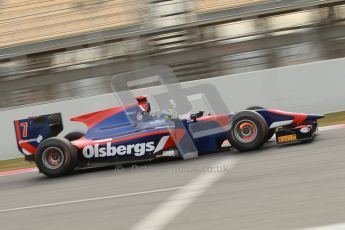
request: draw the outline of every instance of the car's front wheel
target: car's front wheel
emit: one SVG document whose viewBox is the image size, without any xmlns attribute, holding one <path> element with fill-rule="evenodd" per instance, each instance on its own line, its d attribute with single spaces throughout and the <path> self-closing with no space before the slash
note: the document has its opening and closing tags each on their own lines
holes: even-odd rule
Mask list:
<svg viewBox="0 0 345 230">
<path fill-rule="evenodd" d="M 267 123 L 261 115 L 256 112 L 252 111 L 243 111 L 234 115 L 232 119 L 232 125 L 228 137 L 231 146 L 240 151 L 248 151 L 257 149 L 261 147 L 265 143 L 268 134 L 268 130 Z"/>
<path fill-rule="evenodd" d="M 276 131 L 276 129 L 269 129 L 268 132 L 266 139 L 266 141 L 268 141 L 272 138 Z M 264 107 L 258 106 L 252 106 L 246 109 L 247 110 L 258 110 L 265 109 Z"/>
<path fill-rule="evenodd" d="M 54 137 L 44 140 L 39 146 L 36 152 L 35 157 L 35 162 L 40 171 L 44 174 L 50 177 L 57 177 L 66 175 L 70 172 L 76 167 L 77 163 L 77 154 L 73 145 L 65 138 Z"/>
</svg>

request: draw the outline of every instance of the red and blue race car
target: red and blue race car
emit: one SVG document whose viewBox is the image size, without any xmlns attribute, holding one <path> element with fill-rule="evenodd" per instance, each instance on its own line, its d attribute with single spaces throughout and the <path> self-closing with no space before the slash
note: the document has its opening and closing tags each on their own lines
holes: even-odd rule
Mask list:
<svg viewBox="0 0 345 230">
<path fill-rule="evenodd" d="M 312 141 L 317 130 L 317 120 L 325 116 L 322 115 L 295 113 L 257 107 L 253 107 L 237 113 L 230 113 L 215 115 L 205 115 L 203 111 L 193 114 L 187 119 L 181 119 L 171 111 L 164 111 L 157 115 L 152 114 L 150 104 L 145 96 L 136 97 L 136 103 L 125 106 L 112 108 L 72 118 L 72 121 L 84 123 L 88 128 L 86 134 L 75 132 L 71 133 L 63 138 L 58 136 L 63 130 L 61 113 L 45 115 L 14 121 L 19 150 L 25 155 L 26 160 L 35 162 L 40 171 L 49 177 L 54 177 L 66 175 L 74 169 L 93 166 L 148 161 L 164 157 L 181 158 L 185 159 L 207 153 L 220 151 L 224 141 L 228 141 L 232 147 L 240 151 L 249 151 L 258 149 L 263 145 L 275 134 L 277 143 L 282 144 Z"/>
</svg>

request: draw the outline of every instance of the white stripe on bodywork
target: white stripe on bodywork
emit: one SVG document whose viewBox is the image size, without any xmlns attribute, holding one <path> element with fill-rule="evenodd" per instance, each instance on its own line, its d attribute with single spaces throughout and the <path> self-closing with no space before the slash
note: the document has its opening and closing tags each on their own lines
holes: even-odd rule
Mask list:
<svg viewBox="0 0 345 230">
<path fill-rule="evenodd" d="M 165 136 L 161 138 L 154 152 L 155 153 L 156 153 L 163 149 L 166 143 L 169 138 L 169 136 Z"/>
<path fill-rule="evenodd" d="M 23 140 L 19 141 L 19 144 L 26 143 L 34 142 L 38 142 L 38 143 L 42 142 L 43 138 L 42 135 L 40 135 L 36 138 L 25 140 Z"/>
<path fill-rule="evenodd" d="M 23 151 L 24 155 L 32 155 L 32 153 L 31 153 L 24 148 L 22 148 L 22 153 Z"/>
<path fill-rule="evenodd" d="M 275 128 L 283 126 L 292 124 L 293 120 L 287 120 L 285 121 L 273 122 L 270 126 L 269 128 L 272 129 L 270 128 Z"/>
<path fill-rule="evenodd" d="M 108 142 L 114 140 L 111 138 L 107 139 L 103 139 L 93 141 L 95 142 Z"/>
</svg>

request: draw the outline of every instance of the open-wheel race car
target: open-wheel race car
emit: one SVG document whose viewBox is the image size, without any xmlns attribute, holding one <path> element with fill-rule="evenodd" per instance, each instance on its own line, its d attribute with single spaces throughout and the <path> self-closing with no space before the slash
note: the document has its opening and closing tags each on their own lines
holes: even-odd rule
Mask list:
<svg viewBox="0 0 345 230">
<path fill-rule="evenodd" d="M 190 153 L 204 154 L 220 151 L 224 141 L 228 141 L 232 148 L 242 151 L 249 151 L 258 149 L 268 141 L 275 134 L 277 144 L 283 144 L 312 141 L 317 130 L 317 120 L 325 116 L 322 115 L 285 112 L 278 110 L 255 107 L 236 113 L 229 113 L 214 115 L 205 115 L 203 111 L 193 114 L 187 119 L 182 119 L 170 111 L 164 111 L 157 115 L 152 114 L 150 104 L 145 96 L 136 97 L 136 103 L 124 106 L 112 108 L 72 118 L 71 121 L 84 123 L 88 128 L 86 134 L 75 132 L 71 133 L 64 137 L 57 137 L 63 130 L 62 118 L 60 113 L 38 116 L 14 121 L 19 150 L 24 154 L 26 160 L 35 162 L 40 171 L 46 175 L 52 177 L 66 175 L 74 169 L 93 166 L 148 161 L 163 157 L 182 158 L 186 159 Z"/>
</svg>

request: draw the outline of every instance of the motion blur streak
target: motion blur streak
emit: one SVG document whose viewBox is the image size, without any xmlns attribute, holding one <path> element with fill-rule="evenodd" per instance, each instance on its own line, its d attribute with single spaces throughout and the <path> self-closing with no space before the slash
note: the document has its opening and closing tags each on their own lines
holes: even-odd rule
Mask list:
<svg viewBox="0 0 345 230">
<path fill-rule="evenodd" d="M 238 0 L 234 1 L 224 0 L 169 0 L 150 1 L 140 0 L 77 0 L 73 1 L 57 0 L 55 1 L 0 1 L 0 89 L 2 93 L 0 100 L 0 108 L 4 108 L 65 98 L 95 95 L 110 93 L 109 80 L 112 75 L 159 65 L 170 65 L 181 82 L 254 71 L 345 57 L 345 16 L 344 0 Z"/>
</svg>

